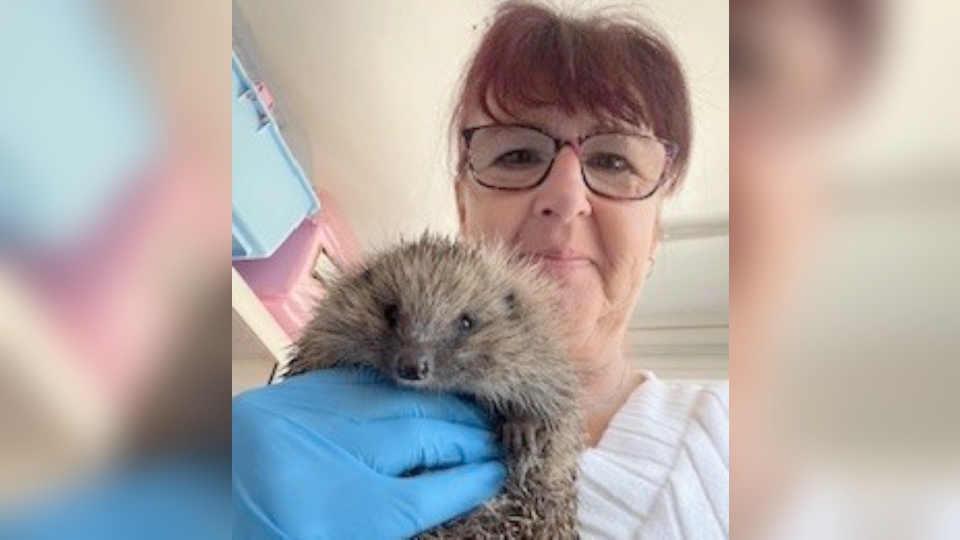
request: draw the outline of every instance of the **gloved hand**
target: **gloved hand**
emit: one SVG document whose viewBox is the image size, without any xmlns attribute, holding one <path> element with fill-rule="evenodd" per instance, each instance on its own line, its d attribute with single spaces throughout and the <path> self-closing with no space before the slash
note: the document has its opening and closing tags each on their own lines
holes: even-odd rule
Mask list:
<svg viewBox="0 0 960 540">
<path fill-rule="evenodd" d="M 288 538 L 292 539 L 397 538 L 413 536 L 473 509 L 497 493 L 507 475 L 484 413 L 453 396 L 431 394 L 395 387 L 370 370 L 332 369 L 295 376 L 279 384 L 244 393 L 233 400 L 233 539 Z M 415 476 L 404 475 L 421 467 L 429 470 Z"/>
</svg>

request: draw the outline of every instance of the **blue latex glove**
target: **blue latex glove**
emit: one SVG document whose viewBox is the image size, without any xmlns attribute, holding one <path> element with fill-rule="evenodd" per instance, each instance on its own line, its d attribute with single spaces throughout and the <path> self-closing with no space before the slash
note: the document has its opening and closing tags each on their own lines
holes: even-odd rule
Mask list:
<svg viewBox="0 0 960 540">
<path fill-rule="evenodd" d="M 282 383 L 244 393 L 233 400 L 233 539 L 288 538 L 292 539 L 401 538 L 412 536 L 472 510 L 497 493 L 507 475 L 484 413 L 453 396 L 429 394 L 395 387 L 370 370 L 337 369 L 314 372 L 290 378 Z M 420 467 L 431 470 L 412 477 L 403 474 Z"/>
</svg>

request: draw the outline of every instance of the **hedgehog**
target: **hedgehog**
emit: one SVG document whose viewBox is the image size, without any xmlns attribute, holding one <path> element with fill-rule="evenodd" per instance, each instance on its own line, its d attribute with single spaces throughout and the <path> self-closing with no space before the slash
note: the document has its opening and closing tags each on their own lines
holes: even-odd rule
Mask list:
<svg viewBox="0 0 960 540">
<path fill-rule="evenodd" d="M 417 536 L 422 539 L 459 538 L 576 539 L 576 491 L 577 461 L 584 444 L 582 422 L 577 403 L 578 380 L 562 345 L 562 331 L 551 307 L 556 289 L 534 266 L 503 246 L 469 244 L 426 233 L 420 239 L 383 251 L 333 280 L 298 342 L 285 376 L 289 377 L 319 369 L 343 366 L 372 367 L 397 385 L 433 392 L 452 392 L 474 401 L 491 416 L 509 474 L 501 493 L 474 511 Z"/>
</svg>

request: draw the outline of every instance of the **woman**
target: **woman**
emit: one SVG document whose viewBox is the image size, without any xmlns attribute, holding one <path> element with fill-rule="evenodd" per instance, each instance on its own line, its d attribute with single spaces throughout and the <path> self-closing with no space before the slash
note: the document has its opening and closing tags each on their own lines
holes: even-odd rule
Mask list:
<svg viewBox="0 0 960 540">
<path fill-rule="evenodd" d="M 568 347 L 581 379 L 588 449 L 582 457 L 579 496 L 581 531 L 584 537 L 722 538 L 728 536 L 728 401 L 726 388 L 701 389 L 665 386 L 651 374 L 632 370 L 624 354 L 625 331 L 658 247 L 658 217 L 663 200 L 678 191 L 688 160 L 691 136 L 689 102 L 680 63 L 663 40 L 641 24 L 603 18 L 573 19 L 536 5 L 512 2 L 500 6 L 467 71 L 451 126 L 458 135 L 456 198 L 462 238 L 468 241 L 503 240 L 517 247 L 562 287 L 562 317 L 568 326 Z M 235 532 L 254 537 L 392 537 L 413 535 L 471 509 L 495 493 L 504 474 L 488 430 L 474 410 L 452 398 L 420 395 L 383 386 L 355 373 L 329 372 L 305 376 L 243 396 L 234 402 L 234 462 Z M 419 464 L 444 470 L 409 479 L 396 475 Z M 410 432 L 411 418 L 420 418 L 424 425 Z"/>
</svg>

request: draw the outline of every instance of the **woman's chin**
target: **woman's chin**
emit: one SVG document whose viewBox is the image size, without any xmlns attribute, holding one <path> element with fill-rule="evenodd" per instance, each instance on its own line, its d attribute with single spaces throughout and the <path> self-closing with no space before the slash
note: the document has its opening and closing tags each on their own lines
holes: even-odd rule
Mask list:
<svg viewBox="0 0 960 540">
<path fill-rule="evenodd" d="M 575 349 L 591 334 L 594 320 L 592 307 L 585 300 L 592 297 L 590 293 L 579 287 L 563 287 L 560 292 L 555 304 L 558 315 L 563 325 L 565 340 L 569 346 Z"/>
</svg>

